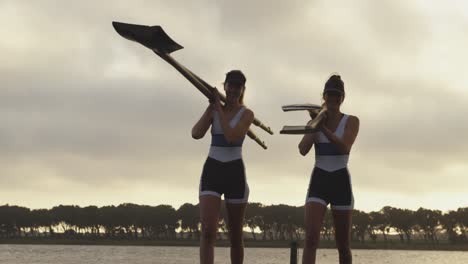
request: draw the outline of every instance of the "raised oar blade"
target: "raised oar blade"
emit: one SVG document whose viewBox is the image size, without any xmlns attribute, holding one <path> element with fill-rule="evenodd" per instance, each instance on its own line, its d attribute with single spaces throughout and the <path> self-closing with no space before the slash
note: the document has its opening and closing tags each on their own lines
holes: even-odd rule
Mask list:
<svg viewBox="0 0 468 264">
<path fill-rule="evenodd" d="M 113 21 L 112 24 L 115 30 L 123 37 L 129 40 L 137 42 L 150 49 L 155 50 L 162 53 L 169 54 L 173 52 L 183 48 L 183 47 L 170 38 L 164 31 L 161 26 L 150 26 L 130 24 L 118 22 Z"/>
<path fill-rule="evenodd" d="M 163 30 L 160 26 L 152 26 L 152 27 L 141 25 L 137 25 L 118 22 L 113 22 L 114 29 L 123 37 L 129 40 L 137 42 L 150 49 L 156 54 L 171 65 L 187 79 L 201 92 L 208 98 L 212 99 L 212 93 L 213 87 L 207 84 L 207 83 L 187 69 L 170 56 L 170 53 L 179 49 L 182 49 L 183 47 L 171 39 Z M 265 149 L 267 149 L 266 145 L 249 129 L 247 135 Z M 271 134 L 273 134 L 271 130 L 262 124 L 258 120 L 254 119 L 254 124 L 257 124 Z"/>
</svg>

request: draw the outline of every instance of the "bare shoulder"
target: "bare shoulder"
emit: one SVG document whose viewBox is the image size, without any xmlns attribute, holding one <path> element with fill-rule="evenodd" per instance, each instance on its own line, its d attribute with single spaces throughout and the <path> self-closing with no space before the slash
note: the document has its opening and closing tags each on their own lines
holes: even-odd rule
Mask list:
<svg viewBox="0 0 468 264">
<path fill-rule="evenodd" d="M 356 124 L 359 124 L 359 119 L 358 117 L 353 115 L 349 115 L 348 119 L 348 123 L 349 122 Z"/>
<path fill-rule="evenodd" d="M 243 118 L 248 119 L 254 119 L 254 114 L 252 110 L 248 108 L 245 108 L 245 110 L 243 114 Z"/>
<path fill-rule="evenodd" d="M 349 115 L 348 120 L 346 124 L 346 127 L 351 128 L 354 130 L 360 129 L 359 128 L 360 121 L 358 117 L 353 115 Z"/>
</svg>

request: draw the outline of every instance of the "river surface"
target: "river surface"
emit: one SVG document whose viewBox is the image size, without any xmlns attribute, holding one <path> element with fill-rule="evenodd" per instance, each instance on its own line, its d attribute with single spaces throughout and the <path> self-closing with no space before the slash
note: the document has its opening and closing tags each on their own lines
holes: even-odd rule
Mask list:
<svg viewBox="0 0 468 264">
<path fill-rule="evenodd" d="M 0 263 L 5 264 L 120 264 L 136 263 L 141 264 L 159 263 L 164 264 L 199 264 L 198 247 L 170 247 L 148 246 L 90 246 L 68 245 L 14 245 L 2 244 L 0 248 Z M 402 263 L 419 264 L 444 264 L 468 264 L 468 252 L 456 251 L 441 251 L 365 250 L 354 249 L 353 254 L 353 263 L 366 264 Z M 289 264 L 289 249 L 269 248 L 245 248 L 245 264 Z M 338 257 L 335 249 L 319 249 L 317 255 L 317 263 L 324 264 L 338 263 Z M 222 264 L 229 264 L 229 248 L 215 248 L 215 263 Z M 299 249 L 299 259 L 303 253 Z"/>
</svg>

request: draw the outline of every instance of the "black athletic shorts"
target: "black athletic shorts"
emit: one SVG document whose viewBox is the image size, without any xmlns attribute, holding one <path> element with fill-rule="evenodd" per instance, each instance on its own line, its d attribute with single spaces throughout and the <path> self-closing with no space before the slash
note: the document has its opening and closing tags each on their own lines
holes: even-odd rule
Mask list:
<svg viewBox="0 0 468 264">
<path fill-rule="evenodd" d="M 249 188 L 246 179 L 244 163 L 242 159 L 235 160 L 226 162 L 222 162 L 212 158 L 208 157 L 204 165 L 201 177 L 199 191 L 199 195 L 213 195 L 219 197 L 224 194 L 225 202 L 232 203 L 247 203 L 249 194 Z"/>
<path fill-rule="evenodd" d="M 352 191 L 350 175 L 348 169 L 344 168 L 331 172 L 315 167 L 313 170 L 307 193 L 306 203 L 311 202 L 316 202 L 326 206 L 330 204 L 332 209 L 337 210 L 352 210 L 354 206 L 354 200 Z"/>
</svg>

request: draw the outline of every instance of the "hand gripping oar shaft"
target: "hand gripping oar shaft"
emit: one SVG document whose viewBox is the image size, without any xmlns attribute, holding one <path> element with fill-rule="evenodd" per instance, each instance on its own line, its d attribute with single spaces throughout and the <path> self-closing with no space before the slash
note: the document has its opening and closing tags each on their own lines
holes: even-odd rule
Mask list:
<svg viewBox="0 0 468 264">
<path fill-rule="evenodd" d="M 313 119 L 304 126 L 284 126 L 282 130 L 280 130 L 280 134 L 301 134 L 314 133 L 320 130 L 319 126 L 326 116 L 327 109 L 326 106 L 321 107 L 317 105 L 307 104 L 298 104 L 294 105 L 286 105 L 281 108 L 286 112 L 289 111 L 307 110 Z"/>
<path fill-rule="evenodd" d="M 312 129 L 318 129 L 318 126 L 326 116 L 327 108 L 325 107 L 323 107 L 317 115 L 312 121 L 309 125 Z"/>
<path fill-rule="evenodd" d="M 193 73 L 180 64 L 173 58 L 170 55 L 158 52 L 153 50 L 157 55 L 170 64 L 178 71 L 188 80 L 202 93 L 209 99 L 212 99 L 213 94 L 211 92 L 215 89 L 199 78 L 195 77 Z M 267 149 L 267 147 L 263 141 L 261 141 L 259 137 L 253 132 L 249 129 L 247 132 L 248 136 L 262 147 L 262 148 Z M 226 101 L 224 95 L 221 100 L 224 102 Z M 210 88 L 214 89 L 210 91 Z M 220 93 L 220 97 L 222 96 Z"/>
<path fill-rule="evenodd" d="M 273 135 L 273 132 L 270 127 L 268 127 L 259 120 L 256 117 L 255 119 L 254 117 L 253 124 L 261 128 L 268 133 L 272 135 Z M 202 79 L 192 72 L 190 70 L 186 69 L 189 73 L 193 76 L 205 86 L 211 90 L 212 92 L 214 89 L 214 87 L 213 87 L 207 83 Z M 225 103 L 226 103 L 226 98 L 223 94 L 219 94 L 220 98 L 221 101 Z"/>
</svg>

